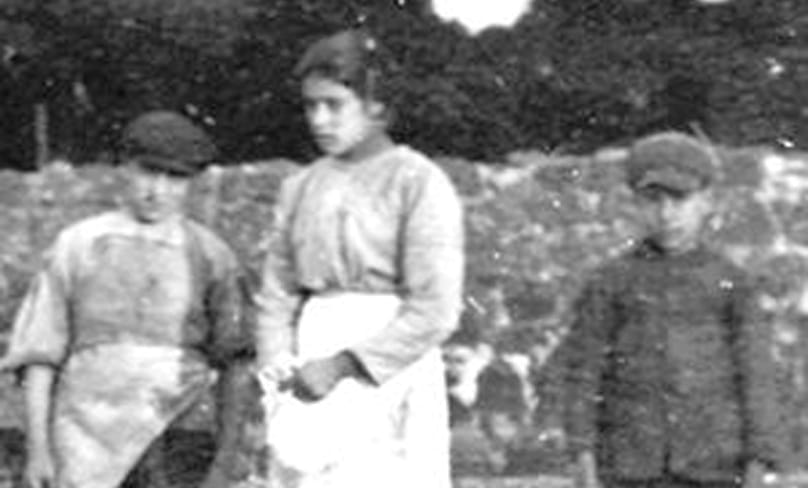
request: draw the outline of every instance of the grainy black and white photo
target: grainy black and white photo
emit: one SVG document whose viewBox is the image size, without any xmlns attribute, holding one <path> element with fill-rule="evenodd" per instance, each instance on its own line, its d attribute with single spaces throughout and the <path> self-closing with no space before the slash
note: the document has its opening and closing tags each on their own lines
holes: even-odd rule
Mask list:
<svg viewBox="0 0 808 488">
<path fill-rule="evenodd" d="M 0 488 L 802 488 L 808 478 L 808 1 L 787 0 L 0 0 Z"/>
</svg>

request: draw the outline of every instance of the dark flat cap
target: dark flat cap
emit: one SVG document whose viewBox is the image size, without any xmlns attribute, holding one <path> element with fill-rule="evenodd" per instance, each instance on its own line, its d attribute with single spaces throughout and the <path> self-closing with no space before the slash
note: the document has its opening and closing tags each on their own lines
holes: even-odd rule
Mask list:
<svg viewBox="0 0 808 488">
<path fill-rule="evenodd" d="M 708 146 L 692 136 L 678 132 L 664 132 L 645 137 L 636 141 L 630 149 L 626 163 L 627 179 L 629 186 L 635 190 L 647 189 L 652 187 L 685 194 L 705 188 L 713 182 L 716 170 L 714 158 Z"/>
<path fill-rule="evenodd" d="M 142 166 L 155 170 L 179 175 L 190 176 L 202 171 L 216 156 L 217 150 L 205 131 L 180 114 L 169 111 L 149 111 L 135 118 L 124 128 L 121 143 L 123 157 L 134 159 Z"/>
</svg>

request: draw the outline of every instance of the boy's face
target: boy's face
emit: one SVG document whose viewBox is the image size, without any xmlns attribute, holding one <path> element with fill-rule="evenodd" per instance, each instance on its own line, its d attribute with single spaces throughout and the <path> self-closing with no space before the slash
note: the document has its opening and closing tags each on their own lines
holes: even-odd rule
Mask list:
<svg viewBox="0 0 808 488">
<path fill-rule="evenodd" d="M 450 386 L 458 383 L 462 380 L 474 353 L 470 347 L 462 345 L 451 344 L 444 346 L 443 356 L 446 378 Z"/>
<path fill-rule="evenodd" d="M 126 166 L 126 175 L 128 186 L 127 203 L 135 218 L 145 223 L 160 223 L 183 213 L 183 207 L 191 180 L 187 177 L 147 169 L 133 161 Z"/>
<path fill-rule="evenodd" d="M 641 205 L 644 210 L 646 229 L 649 236 L 666 251 L 674 253 L 686 251 L 695 247 L 698 243 L 703 226 L 712 209 L 712 199 L 709 191 L 704 190 L 687 193 L 676 192 L 661 188 L 652 188 L 639 192 Z"/>
</svg>

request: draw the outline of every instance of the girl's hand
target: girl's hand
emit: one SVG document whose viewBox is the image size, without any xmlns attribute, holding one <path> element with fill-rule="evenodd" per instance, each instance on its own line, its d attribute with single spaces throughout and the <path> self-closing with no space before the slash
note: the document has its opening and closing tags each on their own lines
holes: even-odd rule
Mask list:
<svg viewBox="0 0 808 488">
<path fill-rule="evenodd" d="M 310 360 L 297 370 L 292 381 L 292 386 L 295 396 L 304 401 L 317 401 L 329 394 L 341 379 L 352 376 L 357 376 L 359 372 L 356 362 L 348 353 L 342 352 L 333 356 L 321 359 Z"/>
</svg>

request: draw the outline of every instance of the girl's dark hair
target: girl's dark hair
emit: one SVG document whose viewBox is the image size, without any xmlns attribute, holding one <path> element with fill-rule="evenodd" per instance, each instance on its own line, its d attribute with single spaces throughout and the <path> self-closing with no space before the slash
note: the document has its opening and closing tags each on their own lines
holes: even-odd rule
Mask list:
<svg viewBox="0 0 808 488">
<path fill-rule="evenodd" d="M 379 101 L 386 105 L 390 104 L 388 85 L 395 69 L 391 59 L 373 36 L 363 29 L 348 29 L 318 40 L 307 49 L 294 70 L 295 75 L 302 79 L 312 75 L 319 76 L 340 82 L 352 89 L 363 99 Z"/>
</svg>

